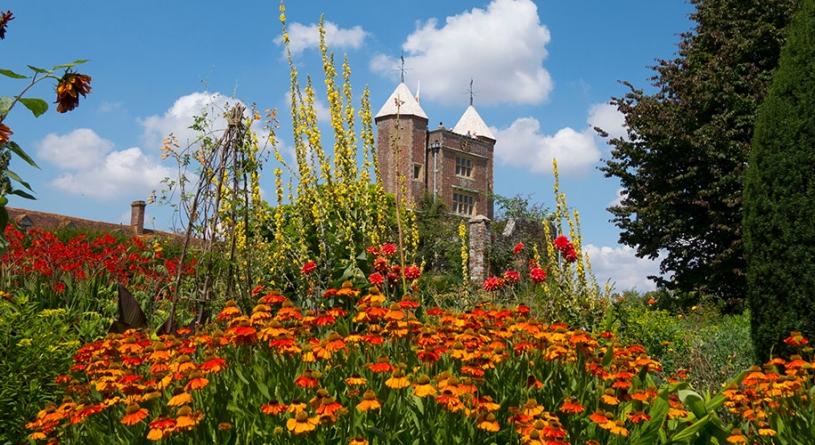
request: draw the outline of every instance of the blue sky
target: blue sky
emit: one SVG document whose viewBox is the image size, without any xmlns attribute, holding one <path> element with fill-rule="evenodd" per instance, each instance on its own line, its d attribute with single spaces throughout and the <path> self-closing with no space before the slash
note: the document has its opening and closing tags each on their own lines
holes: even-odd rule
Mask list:
<svg viewBox="0 0 815 445">
<path fill-rule="evenodd" d="M 613 279 L 619 289 L 653 287 L 644 277 L 658 270 L 653 262 L 635 259 L 632 251 L 617 244 L 618 232 L 605 208 L 617 197 L 619 186 L 596 169 L 609 154 L 609 147 L 589 131 L 589 122 L 620 133 L 621 117 L 606 104 L 611 96 L 625 94 L 620 79 L 647 88 L 655 59 L 673 57 L 680 33 L 690 30 L 691 6 L 685 0 L 569 1 L 510 0 L 441 2 L 425 1 L 396 2 L 366 1 L 341 2 L 327 1 L 289 1 L 287 13 L 299 69 L 320 79 L 318 54 L 313 45 L 313 27 L 323 12 L 332 29 L 328 43 L 338 55 L 347 54 L 351 60 L 355 92 L 369 85 L 375 112 L 395 87 L 399 73 L 391 66 L 403 51 L 407 60 L 407 85 L 414 91 L 421 82 L 421 103 L 434 127 L 439 121 L 452 128 L 468 104 L 467 83 L 473 77 L 476 108 L 497 134 L 495 188 L 500 195 L 531 195 L 534 201 L 550 204 L 552 177 L 548 163 L 554 155 L 562 166 L 561 184 L 571 204 L 582 213 L 584 239 L 599 279 Z M 262 107 L 280 109 L 282 140 L 291 141 L 285 94 L 288 89 L 288 69 L 276 39 L 280 33 L 277 2 L 84 1 L 69 8 L 59 2 L 5 1 L 0 8 L 15 12 L 6 39 L 0 42 L 0 66 L 22 71 L 26 65 L 50 66 L 80 58 L 92 60 L 79 69 L 93 76 L 93 91 L 73 113 L 57 114 L 54 107 L 37 120 L 20 107 L 5 121 L 15 131 L 14 139 L 35 156 L 42 170 L 12 166 L 33 184 L 38 201 L 13 198 L 10 205 L 116 222 L 125 221 L 131 200 L 144 199 L 173 168 L 159 159 L 160 139 L 170 131 L 182 132 L 190 116 L 218 94 Z M 169 210 L 149 207 L 150 224 L 160 228 L 169 226 Z M 24 84 L 1 78 L 0 95 L 14 95 Z M 42 85 L 32 93 L 53 100 L 53 85 Z M 273 190 L 271 174 L 262 180 L 265 189 Z"/>
</svg>

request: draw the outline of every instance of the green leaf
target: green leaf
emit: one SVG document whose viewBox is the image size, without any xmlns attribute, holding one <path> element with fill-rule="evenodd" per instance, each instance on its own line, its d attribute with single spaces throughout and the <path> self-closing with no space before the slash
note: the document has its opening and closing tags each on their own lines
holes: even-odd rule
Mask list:
<svg viewBox="0 0 815 445">
<path fill-rule="evenodd" d="M 89 61 L 87 60 L 89 59 L 78 59 L 74 61 L 69 63 L 54 66 L 53 70 L 56 70 L 66 68 L 71 68 L 77 65 L 83 64 Z"/>
<path fill-rule="evenodd" d="M 703 428 L 709 423 L 710 419 L 710 415 L 705 415 L 697 421 L 689 426 L 685 428 L 677 434 L 671 437 L 672 443 L 677 442 L 683 442 L 688 440 L 692 438 Z"/>
<path fill-rule="evenodd" d="M 18 189 L 14 189 L 11 193 L 15 195 L 17 195 L 26 199 L 35 200 L 37 199 L 32 195 L 24 191 Z"/>
<path fill-rule="evenodd" d="M 17 182 L 29 190 L 33 190 L 32 189 L 28 183 L 20 178 L 14 171 L 6 169 L 6 175 L 11 179 Z"/>
<path fill-rule="evenodd" d="M 7 114 L 13 102 L 13 98 L 8 96 L 4 96 L 0 97 L 0 116 L 3 116 Z"/>
<path fill-rule="evenodd" d="M 20 102 L 24 105 L 33 113 L 35 117 L 38 117 L 47 111 L 48 107 L 47 102 L 42 99 L 36 98 L 21 98 Z"/>
<path fill-rule="evenodd" d="M 16 73 L 14 71 L 7 69 L 0 69 L 0 74 L 4 75 L 4 76 L 16 79 L 22 79 L 27 78 L 27 76 Z"/>
<path fill-rule="evenodd" d="M 15 154 L 32 166 L 32 167 L 39 168 L 39 167 L 33 159 L 16 143 L 12 141 L 7 143 L 7 147 Z"/>
<path fill-rule="evenodd" d="M 683 404 L 691 409 L 691 410 L 697 418 L 701 418 L 705 416 L 707 412 L 703 399 L 698 393 L 689 389 L 683 389 L 678 391 L 678 395 Z"/>
<path fill-rule="evenodd" d="M 50 73 L 50 71 L 42 68 L 36 67 L 31 65 L 27 65 L 29 69 L 36 72 L 37 73 L 45 74 Z"/>
</svg>

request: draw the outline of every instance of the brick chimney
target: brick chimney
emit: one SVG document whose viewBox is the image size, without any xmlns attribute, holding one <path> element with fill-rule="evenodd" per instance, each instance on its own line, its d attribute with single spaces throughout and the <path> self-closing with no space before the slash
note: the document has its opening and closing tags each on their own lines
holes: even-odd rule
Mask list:
<svg viewBox="0 0 815 445">
<path fill-rule="evenodd" d="M 131 222 L 130 224 L 135 234 L 140 235 L 144 233 L 144 226 L 145 212 L 146 202 L 141 200 L 131 202 Z"/>
</svg>

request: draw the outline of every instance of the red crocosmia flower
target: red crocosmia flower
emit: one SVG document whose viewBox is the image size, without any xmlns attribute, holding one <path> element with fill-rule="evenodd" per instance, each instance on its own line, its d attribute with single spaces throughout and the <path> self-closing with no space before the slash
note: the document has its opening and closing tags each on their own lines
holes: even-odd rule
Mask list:
<svg viewBox="0 0 815 445">
<path fill-rule="evenodd" d="M 520 282 L 520 273 L 516 271 L 512 270 L 508 270 L 504 272 L 503 277 L 505 283 L 512 285 L 517 283 Z"/>
<path fill-rule="evenodd" d="M 483 285 L 483 289 L 487 291 L 496 291 L 500 289 L 504 286 L 504 280 L 499 277 L 492 276 L 485 279 Z"/>
<path fill-rule="evenodd" d="M 418 266 L 414 265 L 410 265 L 412 266 L 406 266 L 404 270 L 405 278 L 413 280 L 413 279 L 417 279 L 419 278 L 421 274 L 421 270 Z"/>
<path fill-rule="evenodd" d="M 370 371 L 376 373 L 387 373 L 392 372 L 393 368 L 391 364 L 386 361 L 378 361 L 380 362 L 372 363 L 368 364 L 367 366 Z"/>
<path fill-rule="evenodd" d="M 380 285 L 384 283 L 384 277 L 378 272 L 374 272 L 368 276 L 368 280 L 370 284 L 376 285 Z"/>
<path fill-rule="evenodd" d="M 65 292 L 66 287 L 65 283 L 61 282 L 58 282 L 54 284 L 54 290 L 56 293 L 61 294 Z"/>
<path fill-rule="evenodd" d="M 570 263 L 575 262 L 577 259 L 577 253 L 573 246 L 570 246 L 568 250 L 564 253 L 564 257 L 567 262 Z"/>
<path fill-rule="evenodd" d="M 529 314 L 531 310 L 530 307 L 529 307 L 525 305 L 521 304 L 517 306 L 516 311 L 520 314 L 525 315 Z"/>
<path fill-rule="evenodd" d="M 366 248 L 366 252 L 370 255 L 378 255 L 379 251 L 379 249 L 375 246 L 369 246 Z"/>
<path fill-rule="evenodd" d="M 312 260 L 309 260 L 302 266 L 301 271 L 302 273 L 307 275 L 315 271 L 317 267 L 317 266 L 316 262 Z"/>
<path fill-rule="evenodd" d="M 532 267 L 529 272 L 529 276 L 532 281 L 536 283 L 542 283 L 546 281 L 547 275 L 546 271 L 539 267 Z"/>
<path fill-rule="evenodd" d="M 513 253 L 517 255 L 518 254 L 523 250 L 525 246 L 523 242 L 520 242 L 516 244 L 513 249 Z"/>
<path fill-rule="evenodd" d="M 391 243 L 386 243 L 386 244 L 381 245 L 380 250 L 383 255 L 390 256 L 396 253 L 397 248 L 395 244 Z"/>
</svg>

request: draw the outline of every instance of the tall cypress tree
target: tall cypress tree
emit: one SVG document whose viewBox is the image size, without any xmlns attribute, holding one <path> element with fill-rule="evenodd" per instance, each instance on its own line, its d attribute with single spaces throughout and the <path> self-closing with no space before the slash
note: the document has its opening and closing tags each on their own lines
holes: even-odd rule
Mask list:
<svg viewBox="0 0 815 445">
<path fill-rule="evenodd" d="M 766 100 L 759 109 L 754 135 L 753 146 L 745 179 L 744 204 L 744 238 L 747 263 L 748 301 L 752 314 L 752 336 L 758 358 L 764 360 L 770 355 L 785 355 L 789 353 L 782 340 L 794 329 L 815 340 L 815 0 L 803 0 L 800 8 L 786 31 L 787 39 Z"/>
</svg>

